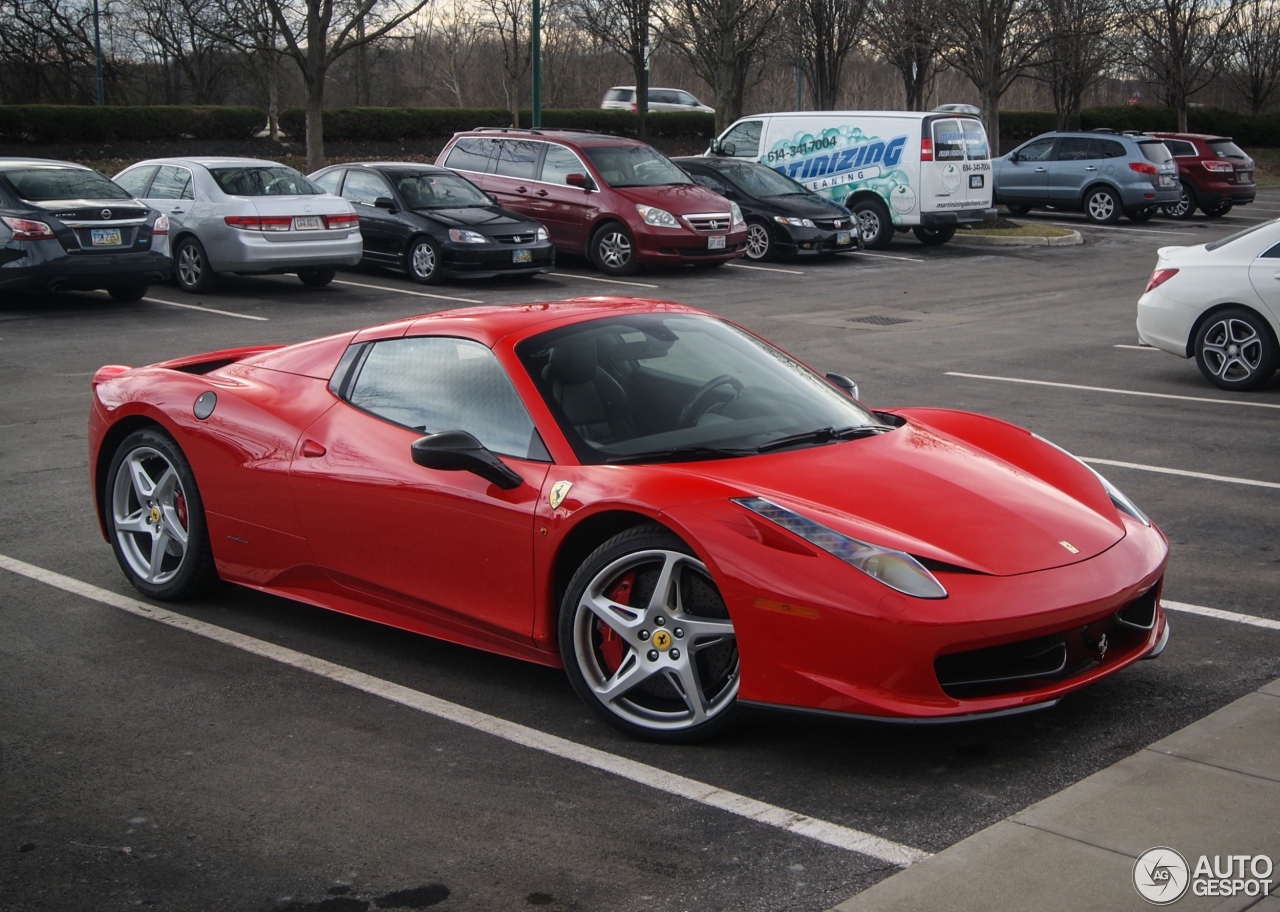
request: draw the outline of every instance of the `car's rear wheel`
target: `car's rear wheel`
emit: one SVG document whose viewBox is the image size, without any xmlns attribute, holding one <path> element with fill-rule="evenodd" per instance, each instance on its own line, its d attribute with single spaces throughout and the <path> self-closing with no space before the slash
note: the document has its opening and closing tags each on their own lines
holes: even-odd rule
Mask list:
<svg viewBox="0 0 1280 912">
<path fill-rule="evenodd" d="M 615 276 L 633 275 L 638 269 L 639 265 L 636 259 L 633 239 L 626 227 L 619 222 L 610 222 L 601 226 L 594 232 L 590 244 L 590 253 L 593 263 L 601 272 Z"/>
<path fill-rule="evenodd" d="M 308 287 L 324 287 L 331 283 L 336 276 L 336 268 L 307 268 L 298 270 L 297 274 L 302 284 Z"/>
<path fill-rule="evenodd" d="M 130 582 L 145 595 L 162 600 L 182 600 L 207 590 L 217 579 L 200 493 L 189 464 L 175 440 L 160 428 L 144 428 L 128 436 L 116 451 L 110 464 L 104 496 L 107 532 L 118 562 Z"/>
<path fill-rule="evenodd" d="M 1182 196 L 1176 203 L 1169 204 L 1161 207 L 1166 216 L 1180 220 L 1188 220 L 1193 217 L 1198 204 L 1197 196 L 1193 187 L 1185 180 L 1181 184 Z"/>
<path fill-rule="evenodd" d="M 1100 224 L 1111 224 L 1118 221 L 1122 211 L 1122 207 L 1114 191 L 1106 187 L 1098 187 L 1090 190 L 1085 199 L 1084 207 L 1085 215 L 1090 221 Z"/>
<path fill-rule="evenodd" d="M 745 250 L 747 258 L 753 261 L 766 261 L 772 259 L 774 255 L 774 250 L 769 229 L 764 222 L 752 219 L 747 225 L 748 231 Z"/>
<path fill-rule="evenodd" d="M 177 286 L 188 293 L 203 293 L 212 290 L 218 278 L 210 265 L 206 252 L 199 240 L 192 236 L 185 236 L 179 242 L 173 253 L 174 269 L 174 276 Z"/>
<path fill-rule="evenodd" d="M 1236 306 L 1213 314 L 1201 327 L 1196 336 L 1194 348 L 1197 365 L 1205 378 L 1220 388 L 1228 390 L 1253 390 L 1265 384 L 1276 371 L 1278 359 L 1276 342 L 1266 321 L 1251 311 Z"/>
<path fill-rule="evenodd" d="M 141 300 L 146 295 L 149 288 L 147 285 L 137 285 L 135 286 L 127 286 L 108 289 L 108 293 L 114 301 L 123 302 L 129 302 Z"/>
<path fill-rule="evenodd" d="M 1230 200 L 1224 200 L 1215 206 L 1201 209 L 1208 218 L 1219 218 L 1224 216 L 1230 212 L 1234 205 L 1234 201 Z"/>
<path fill-rule="evenodd" d="M 1126 215 L 1129 220 L 1136 223 L 1144 223 L 1150 220 L 1156 211 L 1156 207 L 1148 207 L 1146 208 L 1127 210 Z"/>
<path fill-rule="evenodd" d="M 582 699 L 607 723 L 635 737 L 664 742 L 692 742 L 720 733 L 734 722 L 739 680 L 739 664 L 735 634 L 725 603 L 705 566 L 681 539 L 657 523 L 646 523 L 619 533 L 596 549 L 575 572 L 561 604 L 558 631 L 561 655 L 571 684 Z"/>
<path fill-rule="evenodd" d="M 1023 216 L 1031 211 L 1032 206 L 1025 204 L 1018 204 L 1004 203 L 1005 207 L 1011 216 Z"/>
<path fill-rule="evenodd" d="M 851 209 L 863 248 L 884 249 L 889 246 L 895 230 L 887 207 L 877 199 L 865 198 L 854 203 Z"/>
<path fill-rule="evenodd" d="M 929 228 L 922 226 L 913 227 L 913 232 L 919 241 L 926 246 L 940 246 L 953 238 L 957 229 L 953 225 L 939 228 Z"/>
<path fill-rule="evenodd" d="M 435 242 L 427 237 L 418 237 L 411 242 L 406 252 L 406 266 L 409 276 L 417 283 L 427 285 L 438 284 L 441 276 L 441 258 L 439 249 Z"/>
</svg>

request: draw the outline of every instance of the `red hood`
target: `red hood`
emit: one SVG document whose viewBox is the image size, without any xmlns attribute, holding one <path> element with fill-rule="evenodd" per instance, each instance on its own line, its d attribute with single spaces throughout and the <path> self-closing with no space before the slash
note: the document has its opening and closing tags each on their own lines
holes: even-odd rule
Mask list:
<svg viewBox="0 0 1280 912">
<path fill-rule="evenodd" d="M 682 215 L 706 213 L 726 213 L 730 211 L 730 203 L 714 192 L 696 184 L 687 185 L 668 185 L 653 187 L 635 187 L 613 188 L 613 192 L 634 203 L 658 207 L 676 215 Z"/>
<path fill-rule="evenodd" d="M 688 472 L 715 479 L 786 506 L 856 538 L 1001 577 L 1083 561 L 1108 549 L 1124 536 L 1125 529 L 1107 495 L 1089 469 L 1011 425 L 974 415 L 921 410 L 906 427 L 877 437 L 765 456 L 682 466 Z M 927 427 L 916 419 L 939 419 Z M 1074 554 L 1060 543 L 1066 541 L 1079 551 Z"/>
</svg>

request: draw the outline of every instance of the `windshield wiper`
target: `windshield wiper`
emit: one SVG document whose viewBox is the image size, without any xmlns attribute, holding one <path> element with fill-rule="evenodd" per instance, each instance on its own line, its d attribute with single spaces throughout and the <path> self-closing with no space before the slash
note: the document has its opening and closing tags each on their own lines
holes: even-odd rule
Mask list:
<svg viewBox="0 0 1280 912">
<path fill-rule="evenodd" d="M 626 464 L 646 462 L 659 462 L 668 460 L 731 457 L 739 457 L 754 454 L 757 450 L 724 448 L 700 445 L 684 445 L 664 450 L 658 450 L 614 457 L 607 460 L 607 464 Z"/>
<path fill-rule="evenodd" d="M 863 426 L 851 426 L 837 429 L 829 427 L 787 436 L 763 443 L 756 448 L 755 452 L 762 453 L 795 445 L 810 443 L 820 444 L 877 435 L 891 428 L 879 425 L 865 425 Z"/>
</svg>

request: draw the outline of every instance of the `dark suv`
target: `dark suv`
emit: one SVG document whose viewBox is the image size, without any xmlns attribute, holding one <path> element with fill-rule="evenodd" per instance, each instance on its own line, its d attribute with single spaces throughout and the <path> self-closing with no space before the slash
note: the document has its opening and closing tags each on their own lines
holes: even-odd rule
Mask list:
<svg viewBox="0 0 1280 912">
<path fill-rule="evenodd" d="M 1165 215 L 1182 220 L 1190 219 L 1198 207 L 1208 218 L 1222 217 L 1236 205 L 1244 205 L 1255 201 L 1254 161 L 1228 137 L 1198 134 L 1154 133 L 1154 137 L 1162 140 L 1178 165 L 1182 196 L 1178 202 L 1161 207 Z"/>
</svg>

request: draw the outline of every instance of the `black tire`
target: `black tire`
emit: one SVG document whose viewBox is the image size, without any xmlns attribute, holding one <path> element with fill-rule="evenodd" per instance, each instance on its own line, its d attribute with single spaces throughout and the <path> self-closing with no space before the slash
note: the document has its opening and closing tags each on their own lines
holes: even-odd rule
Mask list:
<svg viewBox="0 0 1280 912">
<path fill-rule="evenodd" d="M 1149 207 L 1145 208 L 1126 211 L 1126 215 L 1129 220 L 1135 223 L 1144 223 L 1149 221 L 1155 213 L 1157 207 Z"/>
<path fill-rule="evenodd" d="M 1085 196 L 1083 206 L 1085 215 L 1088 220 L 1096 224 L 1113 224 L 1118 221 L 1123 211 L 1122 204 L 1116 191 L 1106 186 L 1098 186 L 1089 190 Z"/>
<path fill-rule="evenodd" d="M 576 570 L 560 606 L 558 630 L 560 651 L 571 686 L 604 722 L 631 736 L 656 742 L 683 743 L 703 740 L 724 731 L 736 721 L 738 674 L 737 644 L 723 599 L 693 550 L 677 536 L 659 524 L 646 522 L 617 534 L 594 550 Z M 670 598 L 652 598 L 661 569 L 669 565 L 685 614 L 670 611 Z M 637 605 L 632 617 L 611 613 L 614 624 L 607 624 L 583 603 L 592 597 L 621 605 Z M 696 684 L 703 718 L 696 722 L 692 703 L 680 695 L 689 689 L 685 684 Z M 606 701 L 594 688 L 607 689 L 611 681 L 635 679 Z M 696 623 L 704 633 L 691 628 Z"/>
<path fill-rule="evenodd" d="M 438 244 L 429 237 L 420 236 L 412 239 L 406 249 L 405 256 L 405 269 L 411 279 L 419 284 L 428 285 L 438 284 L 441 278 L 442 270 L 441 254 Z"/>
<path fill-rule="evenodd" d="M 863 198 L 850 207 L 858 229 L 862 247 L 869 249 L 885 249 L 890 245 L 895 229 L 887 207 L 879 199 Z"/>
<path fill-rule="evenodd" d="M 1216 386 L 1224 390 L 1245 391 L 1257 389 L 1268 382 L 1280 363 L 1276 340 L 1267 321 L 1254 312 L 1242 307 L 1230 307 L 1214 313 L 1200 326 L 1194 341 L 1195 360 L 1203 376 Z"/>
<path fill-rule="evenodd" d="M 937 228 L 929 228 L 922 226 L 915 226 L 912 230 L 919 241 L 926 246 L 940 246 L 953 238 L 957 230 L 955 226 L 948 226 Z"/>
<path fill-rule="evenodd" d="M 1006 203 L 1003 204 L 1011 216 L 1023 216 L 1032 210 L 1032 206 L 1027 204 L 1014 204 Z"/>
<path fill-rule="evenodd" d="M 748 235 L 745 247 L 745 257 L 752 262 L 762 262 L 774 259 L 776 255 L 776 247 L 773 242 L 770 226 L 761 219 L 752 219 L 747 222 Z"/>
<path fill-rule="evenodd" d="M 1205 215 L 1210 218 L 1220 218 L 1228 214 L 1232 209 L 1234 205 L 1234 200 L 1223 200 L 1214 207 L 1206 208 L 1201 207 Z"/>
<path fill-rule="evenodd" d="M 148 427 L 128 435 L 113 454 L 102 496 L 107 533 L 117 560 L 131 584 L 146 596 L 163 601 L 180 600 L 207 593 L 218 581 L 200 493 L 191 469 L 180 447 L 170 435 L 158 427 Z M 151 500 L 141 496 L 132 471 L 139 467 L 153 484 Z M 156 540 L 166 534 L 168 544 L 160 543 L 159 571 L 144 575 L 145 568 L 155 564 Z M 171 532 L 176 521 L 178 530 L 185 521 L 186 542 L 183 546 Z M 119 528 L 127 520 L 141 525 L 135 530 Z M 169 485 L 168 468 L 174 471 L 176 485 Z M 181 555 L 170 554 L 170 548 L 181 550 Z"/>
<path fill-rule="evenodd" d="M 298 269 L 297 276 L 304 286 L 311 287 L 324 287 L 331 283 L 336 275 L 336 268 L 313 268 Z"/>
<path fill-rule="evenodd" d="M 217 274 L 212 270 L 206 253 L 200 241 L 193 236 L 188 235 L 181 238 L 173 252 L 173 269 L 174 279 L 178 287 L 186 292 L 194 294 L 210 292 L 217 284 Z"/>
<path fill-rule="evenodd" d="M 1166 216 L 1179 220 L 1188 220 L 1193 217 L 1198 205 L 1198 200 L 1196 192 L 1190 183 L 1186 181 L 1181 181 L 1182 196 L 1178 203 L 1166 205 L 1161 207 Z"/>
<path fill-rule="evenodd" d="M 119 287 L 108 289 L 108 293 L 113 300 L 119 302 L 132 302 L 140 300 L 147 294 L 150 286 L 144 285 Z"/>
<path fill-rule="evenodd" d="M 639 265 L 636 256 L 634 240 L 625 225 L 611 221 L 601 225 L 593 232 L 589 246 L 589 255 L 596 268 L 607 275 L 616 276 L 632 275 L 638 271 Z"/>
</svg>

